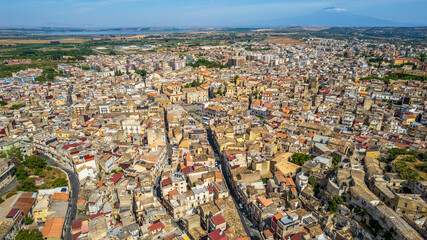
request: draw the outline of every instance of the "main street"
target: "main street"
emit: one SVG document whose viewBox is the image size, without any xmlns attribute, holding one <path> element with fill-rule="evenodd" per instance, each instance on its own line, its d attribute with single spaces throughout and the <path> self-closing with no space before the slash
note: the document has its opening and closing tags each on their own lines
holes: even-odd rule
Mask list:
<svg viewBox="0 0 427 240">
<path fill-rule="evenodd" d="M 229 175 L 226 171 L 226 164 L 221 157 L 221 155 L 214 142 L 210 129 L 208 129 L 208 140 L 214 151 L 214 154 L 216 159 L 221 165 L 221 170 L 228 188 L 231 196 L 235 205 L 236 209 L 238 209 L 238 213 L 245 230 L 248 235 L 252 240 L 256 240 L 260 239 L 260 233 L 258 229 L 250 226 L 252 226 L 252 225 L 251 221 L 245 216 L 242 213 L 239 209 L 238 200 L 235 190 L 232 186 Z"/>
<path fill-rule="evenodd" d="M 64 224 L 65 233 L 64 234 L 64 239 L 66 240 L 70 240 L 72 239 L 71 228 L 71 224 L 73 220 L 74 222 L 77 212 L 77 204 L 79 191 L 79 187 L 80 185 L 77 177 L 72 170 L 60 165 L 60 164 L 46 155 L 44 154 L 39 153 L 38 156 L 40 156 L 46 159 L 48 165 L 60 168 L 61 169 L 67 173 L 69 181 L 70 189 L 71 189 L 70 193 L 71 193 L 70 203 L 66 217 L 66 220 Z"/>
<path fill-rule="evenodd" d="M 215 154 L 216 161 L 220 163 L 219 167 L 226 181 L 227 186 L 231 195 L 236 208 L 238 210 L 239 216 L 246 232 L 251 239 L 255 240 L 260 239 L 260 234 L 259 230 L 255 227 L 251 227 L 252 223 L 247 217 L 243 215 L 241 211 L 238 203 L 238 199 L 234 189 L 231 184 L 230 179 L 226 170 L 227 169 L 225 161 L 221 158 L 221 154 L 217 148 L 214 142 L 213 137 L 209 128 L 209 126 L 204 125 L 207 129 L 208 135 L 208 140 L 214 151 L 214 156 Z M 207 121 L 203 119 L 203 107 L 197 105 L 193 107 L 187 106 L 187 110 L 191 116 L 201 123 Z"/>
</svg>

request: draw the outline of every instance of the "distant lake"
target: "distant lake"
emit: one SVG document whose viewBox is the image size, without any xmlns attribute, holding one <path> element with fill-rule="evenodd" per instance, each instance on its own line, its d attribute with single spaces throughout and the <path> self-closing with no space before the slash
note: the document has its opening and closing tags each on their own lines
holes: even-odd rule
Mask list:
<svg viewBox="0 0 427 240">
<path fill-rule="evenodd" d="M 62 31 L 54 32 L 36 33 L 33 34 L 37 35 L 100 35 L 105 34 L 109 35 L 114 34 L 118 35 L 125 34 L 145 34 L 166 33 L 172 33 L 187 32 L 191 32 L 191 30 L 155 30 L 151 31 L 149 30 L 135 31 L 131 31 L 111 30 L 108 30 L 104 31 Z"/>
</svg>

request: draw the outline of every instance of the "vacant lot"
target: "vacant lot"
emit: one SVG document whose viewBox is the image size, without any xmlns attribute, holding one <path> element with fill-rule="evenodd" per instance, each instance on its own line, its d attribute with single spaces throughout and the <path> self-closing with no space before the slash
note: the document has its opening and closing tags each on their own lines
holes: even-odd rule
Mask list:
<svg viewBox="0 0 427 240">
<path fill-rule="evenodd" d="M 300 40 L 284 37 L 269 37 L 263 42 L 270 43 L 278 44 L 295 45 L 299 45 L 304 44 L 304 42 Z"/>
<path fill-rule="evenodd" d="M 52 185 L 53 181 L 58 178 L 62 178 L 67 179 L 67 175 L 61 170 L 60 169 L 55 167 L 50 167 L 53 169 L 49 171 L 50 170 L 45 169 L 42 174 L 39 175 L 44 178 L 45 183 L 42 185 L 38 186 L 38 189 L 48 189 L 53 188 Z"/>
<path fill-rule="evenodd" d="M 423 162 L 418 160 L 415 162 L 407 162 L 407 164 L 413 168 L 413 169 L 417 171 L 419 175 L 422 180 L 427 180 L 427 173 L 420 170 L 422 165 L 423 165 Z"/>
</svg>

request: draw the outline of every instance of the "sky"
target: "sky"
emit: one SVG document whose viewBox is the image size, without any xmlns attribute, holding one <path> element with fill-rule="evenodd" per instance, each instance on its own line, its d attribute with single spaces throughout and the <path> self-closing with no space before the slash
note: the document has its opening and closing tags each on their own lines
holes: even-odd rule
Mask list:
<svg viewBox="0 0 427 240">
<path fill-rule="evenodd" d="M 102 27 L 238 27 L 255 25 L 259 22 L 273 22 L 277 19 L 307 15 L 325 8 L 331 7 L 352 13 L 381 19 L 427 26 L 427 0 L 280 0 L 155 0 L 0 0 L 0 27 L 21 26 Z"/>
</svg>

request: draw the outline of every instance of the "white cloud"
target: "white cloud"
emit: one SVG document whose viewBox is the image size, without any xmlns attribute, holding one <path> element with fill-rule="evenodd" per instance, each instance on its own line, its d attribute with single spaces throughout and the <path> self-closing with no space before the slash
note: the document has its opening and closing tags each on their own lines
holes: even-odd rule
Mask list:
<svg viewBox="0 0 427 240">
<path fill-rule="evenodd" d="M 322 9 L 323 11 L 330 12 L 344 12 L 349 10 L 343 8 L 329 7 L 330 8 L 326 8 Z"/>
</svg>

